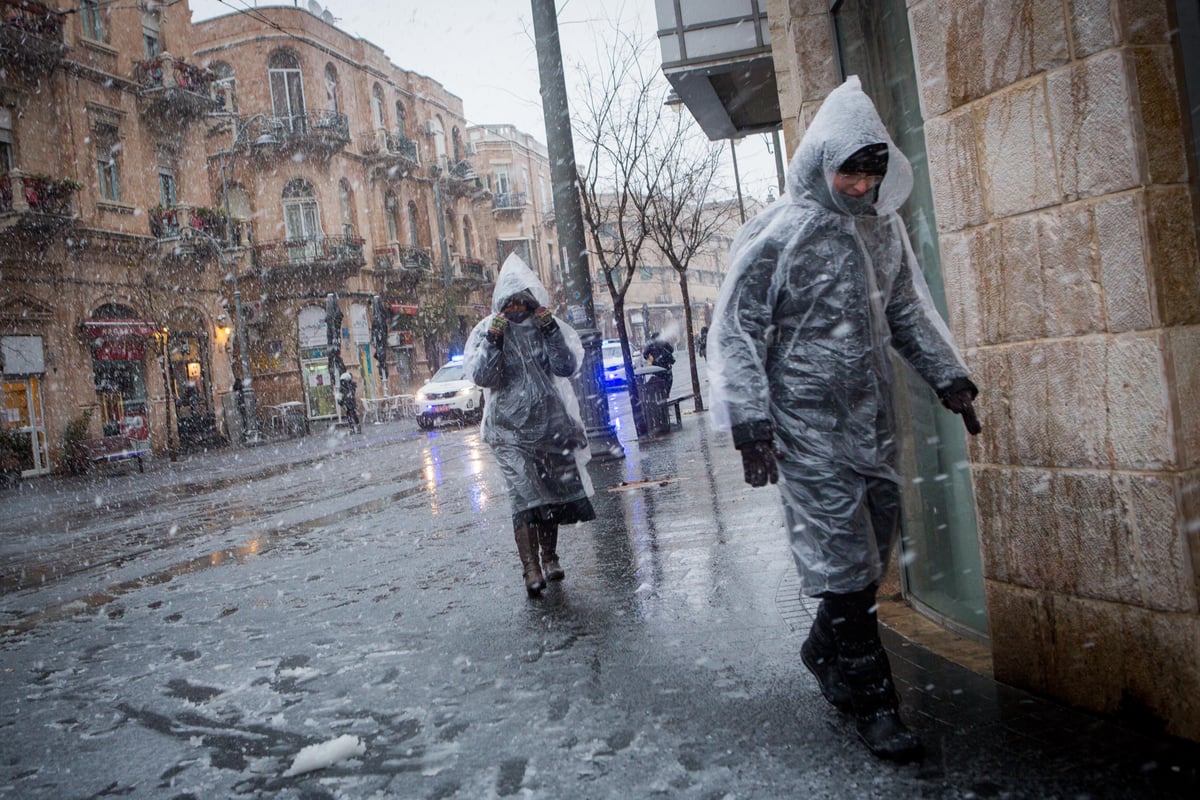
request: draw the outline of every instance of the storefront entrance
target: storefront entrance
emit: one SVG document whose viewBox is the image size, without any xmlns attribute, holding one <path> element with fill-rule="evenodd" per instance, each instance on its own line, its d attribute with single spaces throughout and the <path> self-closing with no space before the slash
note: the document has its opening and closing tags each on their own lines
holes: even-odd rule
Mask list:
<svg viewBox="0 0 1200 800">
<path fill-rule="evenodd" d="M 41 379 L 45 369 L 42 336 L 7 336 L 0 339 L 0 363 L 4 364 L 3 407 L 0 411 L 0 466 L 1 478 L 36 476 L 48 473 L 51 467 L 46 432 L 41 390 Z"/>
<path fill-rule="evenodd" d="M 209 342 L 203 321 L 199 314 L 189 309 L 177 309 L 172 313 L 168 327 L 167 350 L 169 356 L 170 396 L 173 400 L 179 444 L 184 451 L 202 450 L 222 444 L 213 407 Z"/>
<path fill-rule="evenodd" d="M 93 361 L 93 378 L 100 414 L 101 434 L 106 435 L 127 435 L 137 448 L 146 451 L 150 451 L 150 432 L 147 399 L 145 362 L 147 342 L 153 340 L 158 328 L 150 321 L 137 318 L 132 308 L 111 304 L 99 308 L 83 325 L 89 340 Z"/>
</svg>

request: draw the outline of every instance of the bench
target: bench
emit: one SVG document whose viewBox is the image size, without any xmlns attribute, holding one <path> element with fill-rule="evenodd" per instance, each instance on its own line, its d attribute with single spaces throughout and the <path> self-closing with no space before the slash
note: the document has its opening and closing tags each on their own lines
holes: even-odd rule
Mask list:
<svg viewBox="0 0 1200 800">
<path fill-rule="evenodd" d="M 141 450 L 136 449 L 130 437 L 123 435 L 112 435 L 83 440 L 79 442 L 80 451 L 89 466 L 94 465 L 117 462 L 129 459 L 136 459 L 139 471 L 144 473 L 143 454 Z"/>
<path fill-rule="evenodd" d="M 682 427 L 682 422 L 681 403 L 685 401 L 690 400 L 696 397 L 696 393 L 689 394 L 667 400 L 663 404 L 663 408 L 668 410 L 673 408 L 677 427 Z"/>
</svg>

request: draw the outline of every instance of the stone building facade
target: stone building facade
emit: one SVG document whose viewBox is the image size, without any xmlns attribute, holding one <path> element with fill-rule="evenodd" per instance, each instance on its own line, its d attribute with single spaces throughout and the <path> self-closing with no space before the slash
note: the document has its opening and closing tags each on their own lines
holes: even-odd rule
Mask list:
<svg viewBox="0 0 1200 800">
<path fill-rule="evenodd" d="M 367 398 L 413 390 L 463 339 L 487 302 L 497 257 L 491 201 L 467 154 L 462 102 L 436 81 L 394 66 L 382 50 L 299 8 L 277 7 L 192 24 L 187 2 L 154 6 L 54 0 L 0 4 L 0 338 L 5 387 L 4 450 L 26 476 L 61 469 L 69 423 L 86 436 L 126 433 L 140 449 L 158 452 L 218 445 L 239 435 L 235 387 L 247 362 L 263 428 L 271 424 L 270 406 L 300 404 L 309 420 L 337 420 L 326 362 L 325 299 L 335 292 L 344 318 L 339 335 L 343 357 Z M 370 335 L 370 307 L 377 296 L 388 313 L 387 381 L 381 375 Z M 241 327 L 234 318 L 235 294 L 243 310 Z"/>
<path fill-rule="evenodd" d="M 546 146 L 510 124 L 473 126 L 467 129 L 467 141 L 481 178 L 491 195 L 491 206 L 495 230 L 495 245 L 499 264 L 512 252 L 521 257 L 539 276 L 558 306 L 562 306 L 563 260 L 559 249 L 551 183 L 551 170 Z"/>
<path fill-rule="evenodd" d="M 1013 4 L 960 0 L 886 0 L 881 3 L 767 0 L 784 133 L 792 151 L 823 98 L 846 74 L 860 74 L 892 131 L 908 131 L 919 183 L 911 207 L 926 209 L 913 241 L 934 263 L 931 284 L 944 288 L 945 310 L 982 393 L 978 405 L 985 430 L 968 449 L 990 645 L 996 678 L 1094 710 L 1159 720 L 1168 733 L 1200 740 L 1200 269 L 1197 258 L 1197 184 L 1178 11 L 1187 4 L 1161 0 L 1035 0 Z"/>
</svg>

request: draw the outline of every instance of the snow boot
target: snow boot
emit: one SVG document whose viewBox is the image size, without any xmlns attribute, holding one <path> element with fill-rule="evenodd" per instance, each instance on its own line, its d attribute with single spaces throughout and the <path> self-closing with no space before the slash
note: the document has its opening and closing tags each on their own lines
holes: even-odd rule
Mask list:
<svg viewBox="0 0 1200 800">
<path fill-rule="evenodd" d="M 541 523 L 536 526 L 541 550 L 541 560 L 544 576 L 547 581 L 559 581 L 565 579 L 565 573 L 560 565 L 556 549 L 558 534 L 558 525 L 553 523 Z"/>
<path fill-rule="evenodd" d="M 850 690 L 839 668 L 835 641 L 826 602 L 822 601 L 819 607 L 812 627 L 800 650 L 802 663 L 816 677 L 821 693 L 826 700 L 840 711 L 847 712 L 852 711 L 852 702 Z"/>
<path fill-rule="evenodd" d="M 514 529 L 514 537 L 523 568 L 525 585 L 529 596 L 538 596 L 546 585 L 539 561 L 538 556 L 537 527 L 529 524 L 524 524 Z"/>
<path fill-rule="evenodd" d="M 847 595 L 831 595 L 827 597 L 830 619 L 837 651 L 837 664 L 848 687 L 858 735 L 876 757 L 903 763 L 919 759 L 924 752 L 920 741 L 905 725 L 899 715 L 899 705 L 887 655 L 879 638 L 875 604 L 875 586 Z"/>
</svg>

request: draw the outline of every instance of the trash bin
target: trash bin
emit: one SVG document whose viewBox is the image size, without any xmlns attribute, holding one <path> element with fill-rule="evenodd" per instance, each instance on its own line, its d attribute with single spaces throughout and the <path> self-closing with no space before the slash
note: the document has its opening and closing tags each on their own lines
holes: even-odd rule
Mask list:
<svg viewBox="0 0 1200 800">
<path fill-rule="evenodd" d="M 667 396 L 667 383 L 663 376 L 667 371 L 664 367 L 644 366 L 634 370 L 639 384 L 643 425 L 647 436 L 656 436 L 668 433 L 670 429 L 668 410 L 666 406 Z"/>
</svg>

